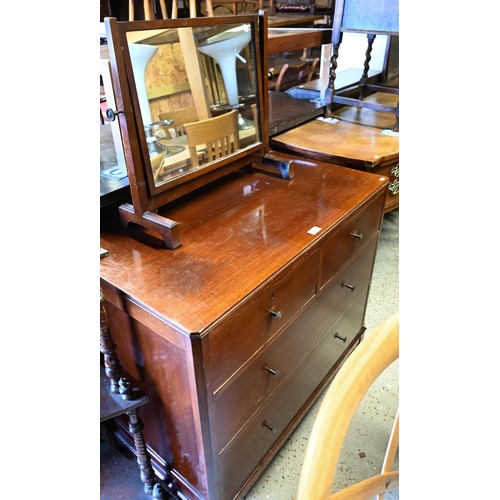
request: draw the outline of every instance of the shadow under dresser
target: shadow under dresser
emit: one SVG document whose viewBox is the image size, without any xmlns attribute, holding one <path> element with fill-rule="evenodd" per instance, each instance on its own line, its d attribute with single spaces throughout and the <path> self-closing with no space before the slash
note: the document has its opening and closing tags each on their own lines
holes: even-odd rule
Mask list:
<svg viewBox="0 0 500 500">
<path fill-rule="evenodd" d="M 365 313 L 389 178 L 284 154 L 283 158 L 293 159 L 295 175 L 291 181 L 259 170 L 259 165 L 238 170 L 220 180 L 161 208 L 159 212 L 178 221 L 182 228 L 183 244 L 174 250 L 168 248 L 150 231 L 137 228 L 122 229 L 118 223 L 101 228 L 101 245 L 110 255 L 101 261 L 101 285 L 107 301 L 108 321 L 123 368 L 131 382 L 147 395 L 150 402 L 142 410 L 146 439 L 156 473 L 175 485 L 182 497 L 223 500 L 242 497 L 261 473 L 363 336 Z M 116 433 L 127 443 L 127 428 L 117 425 Z"/>
</svg>

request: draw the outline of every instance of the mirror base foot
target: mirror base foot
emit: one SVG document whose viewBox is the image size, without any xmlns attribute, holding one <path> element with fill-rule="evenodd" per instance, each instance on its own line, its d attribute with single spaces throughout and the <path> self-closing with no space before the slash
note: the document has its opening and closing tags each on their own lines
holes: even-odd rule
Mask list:
<svg viewBox="0 0 500 500">
<path fill-rule="evenodd" d="M 277 171 L 282 178 L 288 180 L 292 180 L 294 177 L 294 173 L 293 160 L 288 160 L 280 157 L 269 153 L 264 155 L 262 159 L 262 163 L 253 164 L 254 168 L 258 168 L 260 170 L 268 171 L 269 166 L 274 174 Z"/>
<path fill-rule="evenodd" d="M 156 231 L 161 235 L 167 248 L 174 249 L 180 246 L 181 244 L 179 223 L 177 222 L 161 216 L 151 211 L 147 211 L 142 214 L 136 213 L 132 204 L 127 203 L 120 205 L 119 210 L 122 227 L 126 228 L 131 223 Z"/>
</svg>

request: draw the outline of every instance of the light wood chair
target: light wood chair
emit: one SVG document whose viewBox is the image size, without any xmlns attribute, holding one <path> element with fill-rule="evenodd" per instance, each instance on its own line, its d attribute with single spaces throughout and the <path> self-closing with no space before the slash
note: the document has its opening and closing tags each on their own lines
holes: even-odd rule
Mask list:
<svg viewBox="0 0 500 500">
<path fill-rule="evenodd" d="M 181 136 L 186 135 L 183 127 L 184 123 L 194 122 L 198 121 L 198 115 L 195 106 L 180 109 L 159 114 L 159 119 L 162 120 L 168 119 L 173 120 L 173 122 L 170 127 L 174 128 L 177 136 Z"/>
<path fill-rule="evenodd" d="M 391 471 L 399 442 L 399 410 L 396 415 L 394 424 L 390 437 L 381 473 L 368 478 L 332 494 L 332 486 L 345 437 L 352 419 L 364 395 L 380 374 L 394 361 L 399 357 L 399 313 L 396 313 L 383 322 L 363 340 L 343 365 L 327 390 L 313 425 L 300 476 L 297 500 L 343 500 L 368 499 L 376 496 L 383 499 L 383 494 L 399 486 L 399 471 Z"/>
<path fill-rule="evenodd" d="M 225 114 L 215 117 L 190 123 L 185 123 L 184 128 L 186 132 L 192 165 L 196 167 L 199 166 L 199 162 L 197 146 L 206 145 L 206 154 L 208 161 L 212 161 L 233 153 L 239 149 L 238 122 L 238 114 L 237 110 L 233 110 Z"/>
<path fill-rule="evenodd" d="M 311 63 L 307 61 L 298 64 L 292 65 L 285 63 L 280 71 L 276 82 L 275 89 L 277 91 L 285 91 L 293 87 L 310 81 L 312 78 L 319 62 L 319 58 L 315 58 Z"/>
<path fill-rule="evenodd" d="M 154 20 L 155 18 L 154 6 L 155 0 L 143 0 L 143 4 L 144 20 Z M 135 4 L 134 0 L 129 0 L 128 8 L 129 10 L 129 21 L 139 20 L 135 10 Z M 161 13 L 161 19 L 169 19 L 165 0 L 158 0 L 159 2 Z M 171 19 L 176 19 L 178 15 L 178 5 L 176 1 L 172 1 L 172 8 Z"/>
</svg>

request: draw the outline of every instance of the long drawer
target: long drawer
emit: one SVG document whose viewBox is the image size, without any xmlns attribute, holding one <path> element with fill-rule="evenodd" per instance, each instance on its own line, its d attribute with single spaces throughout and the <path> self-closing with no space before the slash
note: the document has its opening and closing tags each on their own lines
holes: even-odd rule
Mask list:
<svg viewBox="0 0 500 500">
<path fill-rule="evenodd" d="M 264 350 L 255 357 L 251 364 L 228 384 L 214 393 L 212 402 L 213 426 L 215 433 L 215 447 L 219 452 L 232 437 L 306 356 L 310 353 L 327 330 L 351 304 L 360 295 L 361 304 L 366 302 L 371 271 L 376 245 L 375 238 L 349 267 L 343 271 L 339 275 L 324 292 L 318 296 L 299 317 Z M 342 342 L 342 337 L 336 340 Z M 343 284 L 349 284 L 350 288 Z"/>
<path fill-rule="evenodd" d="M 368 240 L 378 232 L 380 223 L 380 216 L 382 208 L 382 198 L 378 198 L 369 205 L 360 211 L 354 214 L 341 224 L 340 228 L 336 230 L 322 246 L 321 272 L 320 275 L 320 289 L 331 280 L 341 268 L 347 262 L 358 252 L 359 252 Z"/>
<path fill-rule="evenodd" d="M 208 376 L 207 385 L 213 393 L 223 384 L 281 329 L 286 326 L 289 322 L 315 294 L 316 288 L 319 252 L 316 251 L 303 260 L 295 264 L 292 270 L 283 277 L 272 282 L 263 289 L 252 299 L 244 303 L 232 314 L 211 331 L 208 336 Z"/>
<path fill-rule="evenodd" d="M 221 453 L 219 479 L 221 483 L 221 491 L 227 492 L 226 498 L 232 498 L 251 474 L 307 401 L 321 382 L 331 370 L 359 332 L 362 326 L 365 305 L 366 293 L 360 293 L 351 307 L 327 332 L 313 351 L 298 367 L 294 372 L 252 418 Z M 339 336 L 347 340 L 339 342 Z"/>
</svg>

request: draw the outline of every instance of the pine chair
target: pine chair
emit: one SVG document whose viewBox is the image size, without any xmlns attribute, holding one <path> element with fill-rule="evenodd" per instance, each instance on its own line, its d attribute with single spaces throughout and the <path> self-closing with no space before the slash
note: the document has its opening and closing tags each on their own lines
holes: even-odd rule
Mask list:
<svg viewBox="0 0 500 500">
<path fill-rule="evenodd" d="M 155 20 L 155 15 L 154 8 L 155 0 L 143 0 L 143 14 L 144 20 Z M 136 13 L 134 0 L 129 0 L 128 6 L 129 14 L 129 21 L 140 20 Z M 159 2 L 161 13 L 161 19 L 169 19 L 165 0 L 158 0 Z M 172 8 L 171 19 L 176 19 L 178 15 L 178 5 L 176 1 L 172 1 Z"/>
<path fill-rule="evenodd" d="M 183 127 L 184 123 L 195 122 L 198 120 L 197 109 L 193 106 L 189 107 L 180 109 L 159 114 L 159 119 L 162 120 L 168 119 L 173 121 L 171 127 L 175 129 L 177 136 L 181 136 L 186 135 Z"/>
<path fill-rule="evenodd" d="M 239 149 L 238 120 L 238 113 L 236 109 L 224 114 L 216 117 L 194 122 L 184 124 L 184 128 L 186 132 L 192 165 L 195 167 L 199 166 L 199 162 L 197 146 L 206 145 L 206 155 L 209 162 L 235 152 Z"/>
<path fill-rule="evenodd" d="M 383 322 L 363 340 L 343 365 L 327 390 L 313 425 L 300 476 L 297 500 L 363 500 L 382 495 L 399 486 L 399 471 L 391 471 L 399 440 L 399 410 L 396 415 L 394 424 L 389 441 L 381 473 L 347 487 L 336 493 L 331 493 L 338 463 L 345 437 L 352 419 L 364 395 L 380 374 L 394 361 L 399 358 L 399 313 L 396 313 Z"/>
</svg>

